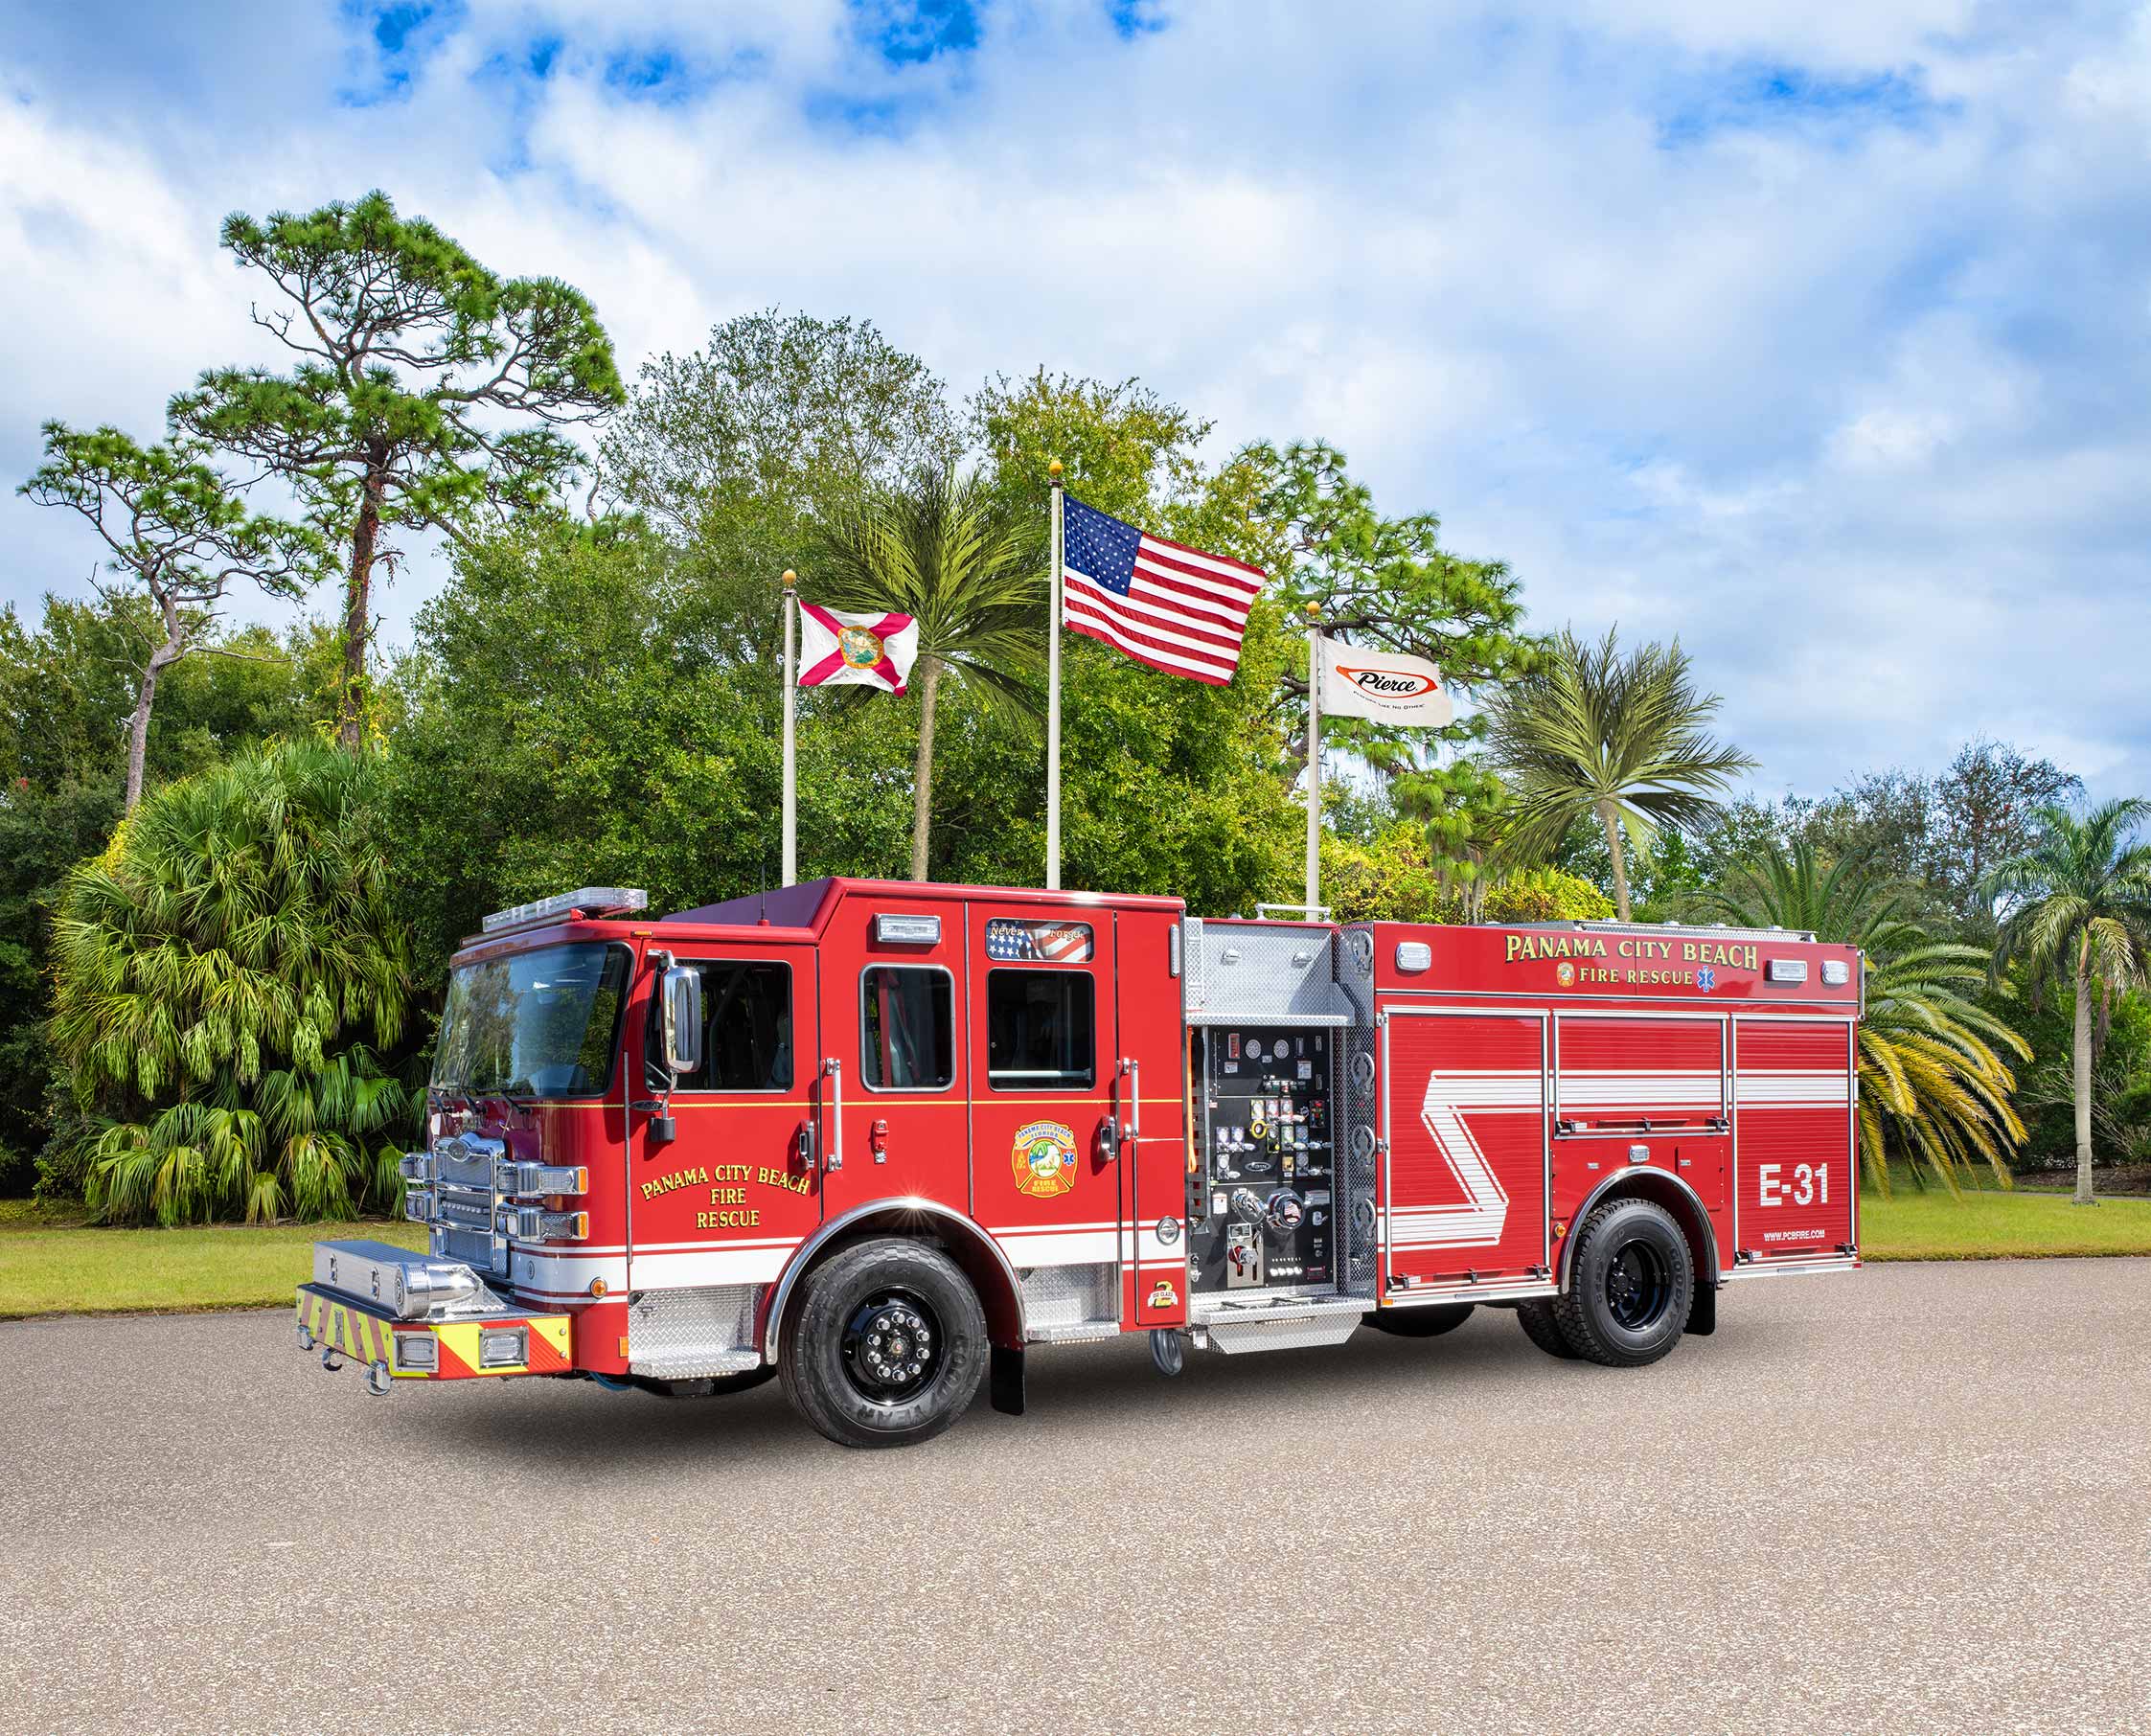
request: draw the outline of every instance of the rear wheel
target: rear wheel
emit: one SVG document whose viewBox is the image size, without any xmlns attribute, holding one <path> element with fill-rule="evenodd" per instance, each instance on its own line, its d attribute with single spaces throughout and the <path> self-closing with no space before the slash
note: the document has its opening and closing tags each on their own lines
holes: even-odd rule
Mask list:
<svg viewBox="0 0 2151 1736">
<path fill-rule="evenodd" d="M 784 1333 L 779 1363 L 786 1389 L 794 1405 L 820 1433 L 841 1445 L 864 1448 L 908 1445 L 928 1439 L 945 1430 L 973 1399 L 987 1361 L 986 1321 L 977 1297 L 962 1272 L 943 1252 L 919 1243 L 885 1237 L 845 1248 L 812 1270 L 804 1282 L 802 1298 Z"/>
<path fill-rule="evenodd" d="M 1408 1308 L 1378 1309 L 1371 1311 L 1363 1317 L 1365 1324 L 1389 1335 L 1412 1338 L 1426 1338 L 1444 1335 L 1461 1326 L 1474 1312 L 1474 1304 L 1463 1303 Z"/>
<path fill-rule="evenodd" d="M 1659 1359 L 1671 1350 L 1683 1333 L 1694 1297 L 1694 1274 L 1686 1238 L 1666 1210 L 1641 1199 L 1625 1199 L 1598 1207 L 1581 1227 L 1572 1260 L 1568 1291 L 1552 1304 L 1562 1333 L 1582 1358 L 1609 1366 L 1640 1366 Z"/>
<path fill-rule="evenodd" d="M 1531 1341 L 1548 1354 L 1563 1359 L 1579 1359 L 1581 1353 L 1569 1341 L 1563 1330 L 1550 1299 L 1526 1300 L 1518 1305 L 1516 1312 L 1521 1325 Z"/>
</svg>

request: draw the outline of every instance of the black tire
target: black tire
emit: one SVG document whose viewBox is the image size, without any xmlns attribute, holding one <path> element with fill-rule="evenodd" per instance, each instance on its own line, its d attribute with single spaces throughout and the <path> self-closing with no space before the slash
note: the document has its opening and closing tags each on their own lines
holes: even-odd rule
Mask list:
<svg viewBox="0 0 2151 1736">
<path fill-rule="evenodd" d="M 1581 1354 L 1565 1335 L 1550 1299 L 1541 1298 L 1519 1303 L 1516 1311 L 1519 1321 L 1529 1339 L 1547 1354 L 1562 1359 L 1579 1359 Z"/>
<path fill-rule="evenodd" d="M 1567 1291 L 1552 1304 L 1562 1334 L 1583 1358 L 1605 1366 L 1635 1367 L 1654 1362 L 1669 1353 L 1684 1332 L 1694 1294 L 1694 1272 L 1687 1242 L 1678 1223 L 1663 1208 L 1642 1199 L 1623 1199 L 1598 1207 L 1581 1226 L 1572 1259 Z"/>
<path fill-rule="evenodd" d="M 788 1397 L 810 1424 L 830 1440 L 855 1448 L 895 1447 L 923 1442 L 942 1432 L 970 1405 L 987 1366 L 988 1343 L 984 1313 L 971 1285 L 957 1266 L 936 1247 L 900 1238 L 881 1238 L 844 1248 L 810 1273 L 781 1336 L 780 1370 Z"/>
<path fill-rule="evenodd" d="M 1475 1305 L 1467 1303 L 1395 1309 L 1375 1309 L 1362 1316 L 1365 1324 L 1389 1335 L 1408 1338 L 1429 1338 L 1444 1335 L 1461 1326 L 1475 1311 Z"/>
</svg>

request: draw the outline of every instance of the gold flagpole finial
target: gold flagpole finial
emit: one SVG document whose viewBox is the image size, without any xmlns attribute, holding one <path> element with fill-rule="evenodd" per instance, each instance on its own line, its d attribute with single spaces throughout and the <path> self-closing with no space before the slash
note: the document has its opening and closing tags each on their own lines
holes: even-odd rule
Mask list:
<svg viewBox="0 0 2151 1736">
<path fill-rule="evenodd" d="M 1321 605 L 1316 602 L 1309 602 L 1305 606 L 1305 612 L 1311 622 L 1319 621 L 1321 614 Z"/>
<path fill-rule="evenodd" d="M 1063 474 L 1063 463 L 1056 458 L 1049 461 L 1048 468 L 1049 478 L 1057 482 Z"/>
<path fill-rule="evenodd" d="M 782 574 L 782 582 L 785 589 L 789 591 L 794 588 L 796 582 L 796 575 L 794 571 L 788 569 Z"/>
</svg>

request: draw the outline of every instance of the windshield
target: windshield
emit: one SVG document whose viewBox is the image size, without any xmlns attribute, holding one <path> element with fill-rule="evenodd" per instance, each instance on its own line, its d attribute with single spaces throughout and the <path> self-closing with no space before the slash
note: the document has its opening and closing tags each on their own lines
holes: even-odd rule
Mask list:
<svg viewBox="0 0 2151 1736">
<path fill-rule="evenodd" d="M 451 976 L 432 1073 L 434 1088 L 472 1094 L 557 1097 L 602 1093 L 609 1078 L 629 973 L 629 951 L 623 946 L 590 943 L 552 947 L 461 967 Z"/>
</svg>

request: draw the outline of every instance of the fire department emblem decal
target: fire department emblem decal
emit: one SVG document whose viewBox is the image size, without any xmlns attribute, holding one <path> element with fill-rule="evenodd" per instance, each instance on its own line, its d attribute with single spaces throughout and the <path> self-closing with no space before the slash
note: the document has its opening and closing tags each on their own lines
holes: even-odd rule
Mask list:
<svg viewBox="0 0 2151 1736">
<path fill-rule="evenodd" d="M 1073 1130 L 1065 1124 L 1051 1121 L 1038 1121 L 1019 1128 L 1015 1136 L 1011 1160 L 1018 1191 L 1035 1198 L 1054 1198 L 1071 1191 L 1076 1181 L 1077 1149 Z"/>
<path fill-rule="evenodd" d="M 838 652 L 846 666 L 857 669 L 870 669 L 879 665 L 884 654 L 883 642 L 880 635 L 866 628 L 847 625 L 841 628 L 837 634 Z"/>
<path fill-rule="evenodd" d="M 1564 961 L 1557 966 L 1556 976 L 1558 985 L 1565 988 L 1572 985 L 1576 976 L 1573 964 Z"/>
</svg>

